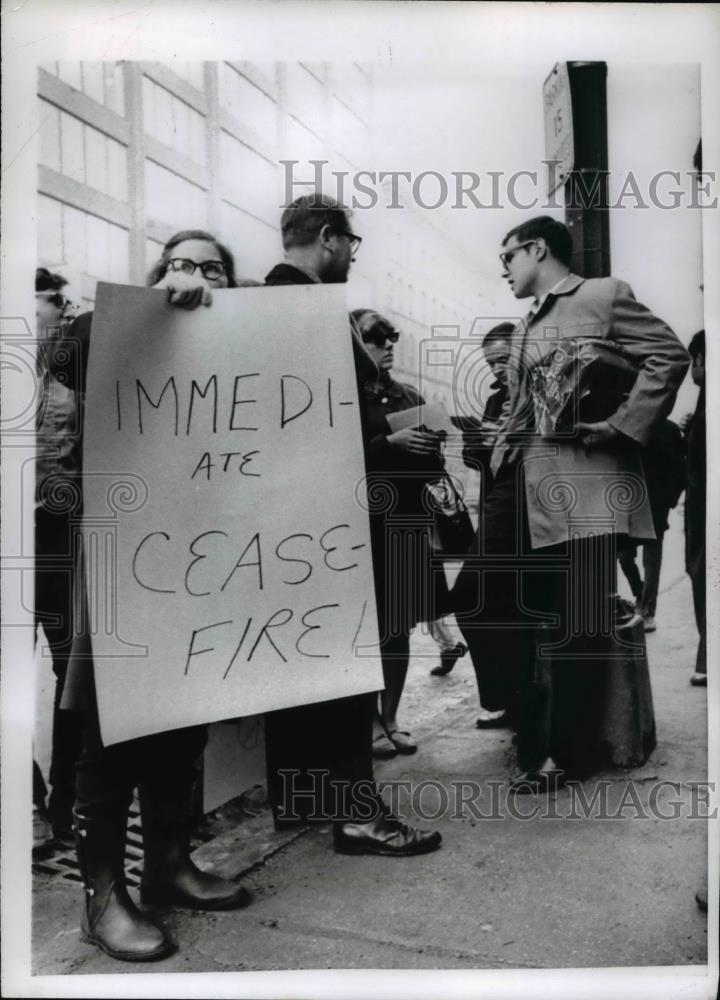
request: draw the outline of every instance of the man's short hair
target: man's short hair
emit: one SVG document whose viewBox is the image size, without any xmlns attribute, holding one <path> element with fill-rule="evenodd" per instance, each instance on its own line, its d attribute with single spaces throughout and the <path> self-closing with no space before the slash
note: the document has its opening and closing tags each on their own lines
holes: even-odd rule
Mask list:
<svg viewBox="0 0 720 1000">
<path fill-rule="evenodd" d="M 705 330 L 703 329 L 694 334 L 689 343 L 688 348 L 688 352 L 693 360 L 700 356 L 705 357 Z"/>
<path fill-rule="evenodd" d="M 572 238 L 568 229 L 565 225 L 549 216 L 540 216 L 519 225 L 509 231 L 503 241 L 503 246 L 514 236 L 519 243 L 539 238 L 544 239 L 553 257 L 566 266 L 570 265 L 573 249 Z"/>
<path fill-rule="evenodd" d="M 326 224 L 337 234 L 349 232 L 349 210 L 331 197 L 318 193 L 299 197 L 286 207 L 281 218 L 282 243 L 285 250 L 295 247 L 307 246 L 313 244 Z"/>
<path fill-rule="evenodd" d="M 509 343 L 513 332 L 515 328 L 514 324 L 510 322 L 503 322 L 491 328 L 485 335 L 482 341 L 483 350 L 492 343 L 497 341 L 501 341 Z"/>
</svg>

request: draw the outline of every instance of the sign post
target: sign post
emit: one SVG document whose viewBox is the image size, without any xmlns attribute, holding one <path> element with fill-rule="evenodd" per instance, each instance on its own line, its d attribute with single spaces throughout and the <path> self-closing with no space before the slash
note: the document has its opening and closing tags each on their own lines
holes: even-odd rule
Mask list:
<svg viewBox="0 0 720 1000">
<path fill-rule="evenodd" d="M 545 81 L 543 87 L 546 159 L 549 165 L 549 177 L 548 196 L 554 194 L 557 189 L 566 183 L 574 167 L 574 159 L 575 153 L 573 127 L 573 114 L 568 64 L 564 62 L 555 65 Z"/>
<path fill-rule="evenodd" d="M 603 62 L 557 63 L 544 82 L 543 93 L 546 150 L 549 172 L 548 196 L 564 186 L 565 220 L 573 236 L 574 250 L 571 266 L 574 272 L 586 277 L 602 277 L 610 274 L 609 216 L 608 211 L 608 159 L 606 83 L 607 65 Z"/>
</svg>

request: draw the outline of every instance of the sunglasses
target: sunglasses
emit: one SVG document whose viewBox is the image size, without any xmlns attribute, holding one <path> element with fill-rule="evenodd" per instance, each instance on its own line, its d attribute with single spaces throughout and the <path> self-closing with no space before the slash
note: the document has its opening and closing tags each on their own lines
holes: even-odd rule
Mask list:
<svg viewBox="0 0 720 1000">
<path fill-rule="evenodd" d="M 528 240 L 505 252 L 499 254 L 499 258 L 504 268 L 508 268 L 515 255 L 522 249 L 533 244 L 537 240 Z"/>
<path fill-rule="evenodd" d="M 54 292 L 41 292 L 36 293 L 36 297 L 47 301 L 58 309 L 62 309 L 70 304 L 70 300 L 65 297 L 62 293 Z"/>
<path fill-rule="evenodd" d="M 394 344 L 398 342 L 399 338 L 399 332 L 393 329 L 388 331 L 379 329 L 363 335 L 363 342 L 372 344 L 380 349 L 385 346 L 387 342 Z"/>
</svg>

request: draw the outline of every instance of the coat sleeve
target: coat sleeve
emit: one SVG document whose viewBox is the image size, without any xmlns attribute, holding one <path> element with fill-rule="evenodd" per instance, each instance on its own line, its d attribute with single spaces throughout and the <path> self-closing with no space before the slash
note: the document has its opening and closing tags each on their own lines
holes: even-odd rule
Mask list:
<svg viewBox="0 0 720 1000">
<path fill-rule="evenodd" d="M 627 400 L 608 418 L 608 423 L 620 433 L 641 444 L 646 444 L 654 426 L 668 415 L 673 406 L 677 392 L 690 364 L 689 355 L 678 338 L 668 325 L 658 318 L 646 307 L 637 301 L 629 285 L 617 280 L 612 308 L 610 338 L 623 347 L 638 364 L 639 374 Z"/>
<path fill-rule="evenodd" d="M 51 372 L 63 385 L 70 389 L 80 393 L 84 392 L 88 360 L 92 319 L 92 312 L 87 312 L 75 318 L 62 338 L 61 350 L 55 350 Z"/>
</svg>

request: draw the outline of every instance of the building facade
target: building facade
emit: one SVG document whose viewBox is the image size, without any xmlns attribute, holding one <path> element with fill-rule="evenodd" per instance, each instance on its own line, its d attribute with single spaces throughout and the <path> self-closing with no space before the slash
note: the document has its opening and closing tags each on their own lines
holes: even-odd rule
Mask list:
<svg viewBox="0 0 720 1000">
<path fill-rule="evenodd" d="M 165 241 L 178 229 L 201 228 L 216 232 L 233 250 L 240 276 L 260 279 L 281 256 L 279 218 L 287 198 L 312 189 L 316 161 L 323 161 L 328 194 L 339 194 L 331 173 L 372 168 L 377 159 L 373 122 L 373 67 L 357 64 L 194 62 L 151 63 L 127 62 L 52 62 L 39 68 L 38 264 L 65 273 L 78 307 L 92 307 L 97 280 L 143 284 Z M 347 296 L 351 307 L 371 306 L 387 313 L 402 332 L 396 363 L 398 376 L 417 383 L 422 346 L 434 324 L 469 329 L 476 313 L 473 276 L 451 238 L 429 214 L 409 205 L 401 211 L 358 212 L 357 230 L 366 238 L 351 273 Z M 449 400 L 449 387 L 429 374 L 430 396 Z"/>
</svg>

